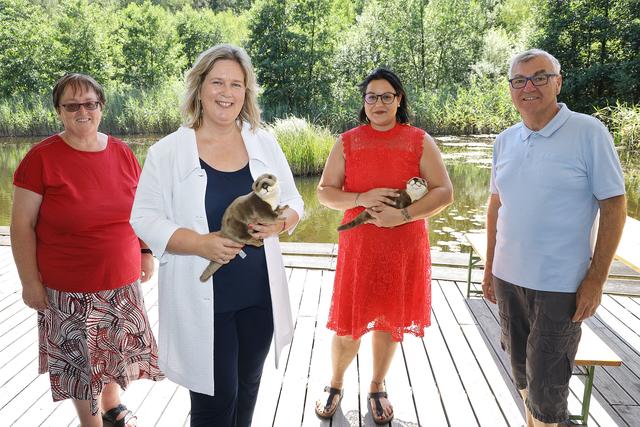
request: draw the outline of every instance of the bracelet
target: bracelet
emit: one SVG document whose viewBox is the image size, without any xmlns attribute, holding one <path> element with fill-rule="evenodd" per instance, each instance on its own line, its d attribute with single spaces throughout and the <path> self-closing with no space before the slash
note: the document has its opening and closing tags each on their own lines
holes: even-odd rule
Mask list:
<svg viewBox="0 0 640 427">
<path fill-rule="evenodd" d="M 360 206 L 358 204 L 358 200 L 361 194 L 362 193 L 357 193 L 357 194 L 355 198 L 355 207 L 356 207 Z"/>
<path fill-rule="evenodd" d="M 403 216 L 404 222 L 408 222 L 412 220 L 412 218 L 410 214 L 408 212 L 406 208 L 404 208 L 400 210 L 401 215 Z"/>
<path fill-rule="evenodd" d="M 152 250 L 148 248 L 142 248 L 140 250 L 142 255 L 143 254 L 149 254 L 153 255 Z"/>
</svg>

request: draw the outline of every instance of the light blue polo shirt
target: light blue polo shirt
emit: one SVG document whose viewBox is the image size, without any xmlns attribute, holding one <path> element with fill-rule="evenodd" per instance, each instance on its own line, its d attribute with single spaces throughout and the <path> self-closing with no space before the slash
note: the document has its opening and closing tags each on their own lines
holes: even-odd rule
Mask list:
<svg viewBox="0 0 640 427">
<path fill-rule="evenodd" d="M 560 292 L 576 292 L 588 269 L 592 254 L 592 230 L 598 209 L 598 201 L 625 194 L 624 180 L 619 160 L 610 134 L 603 124 L 591 116 L 570 111 L 564 104 L 558 104 L 561 108 L 554 118 L 540 131 L 532 131 L 521 122 L 498 135 L 494 147 L 491 183 L 491 192 L 499 195 L 502 204 L 498 211 L 497 238 L 492 272 L 496 277 L 520 286 L 537 290 Z"/>
</svg>

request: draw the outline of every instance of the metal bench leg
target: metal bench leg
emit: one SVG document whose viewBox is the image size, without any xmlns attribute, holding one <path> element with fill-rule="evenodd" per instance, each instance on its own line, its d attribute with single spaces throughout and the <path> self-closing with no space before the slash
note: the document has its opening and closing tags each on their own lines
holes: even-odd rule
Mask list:
<svg viewBox="0 0 640 427">
<path fill-rule="evenodd" d="M 595 370 L 595 366 L 594 365 L 590 366 L 586 366 L 585 368 L 587 372 L 586 373 L 585 385 L 583 397 L 582 408 L 581 415 L 574 415 L 570 416 L 570 420 L 574 421 L 580 421 L 580 423 L 586 426 L 587 424 L 589 413 L 590 402 L 593 386 Z"/>
<path fill-rule="evenodd" d="M 471 279 L 472 271 L 474 264 L 474 250 L 471 246 L 470 248 L 470 252 L 468 269 L 467 284 L 467 291 L 466 296 L 467 300 L 470 296 L 471 288 Z"/>
</svg>

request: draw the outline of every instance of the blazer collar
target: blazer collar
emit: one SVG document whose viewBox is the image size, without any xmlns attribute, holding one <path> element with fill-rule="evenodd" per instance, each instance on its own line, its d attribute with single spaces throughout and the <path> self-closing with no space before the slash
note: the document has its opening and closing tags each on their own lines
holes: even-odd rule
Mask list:
<svg viewBox="0 0 640 427">
<path fill-rule="evenodd" d="M 181 180 L 185 179 L 195 170 L 201 170 L 199 157 L 197 148 L 195 132 L 192 128 L 181 126 L 175 133 L 176 142 L 177 146 L 176 155 L 179 176 Z M 249 124 L 245 122 L 242 127 L 241 134 L 249 157 L 249 161 L 265 159 L 265 145 L 257 133 L 251 130 Z"/>
</svg>

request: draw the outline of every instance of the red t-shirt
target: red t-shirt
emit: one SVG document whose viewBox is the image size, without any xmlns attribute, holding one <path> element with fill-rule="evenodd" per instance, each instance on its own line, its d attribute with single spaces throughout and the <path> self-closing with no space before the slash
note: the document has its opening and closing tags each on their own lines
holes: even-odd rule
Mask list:
<svg viewBox="0 0 640 427">
<path fill-rule="evenodd" d="M 114 137 L 109 137 L 106 148 L 98 152 L 78 151 L 67 144 L 58 135 L 54 135 L 32 147 L 14 173 L 14 185 L 34 192 L 43 196 L 36 227 L 38 268 L 45 286 L 53 289 L 70 292 L 90 292 L 118 288 L 136 281 L 140 276 L 140 246 L 129 220 L 140 171 L 137 159 L 126 144 Z"/>
</svg>

